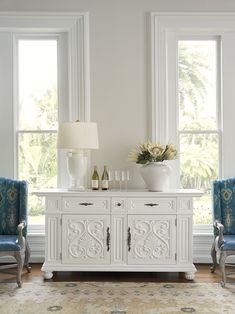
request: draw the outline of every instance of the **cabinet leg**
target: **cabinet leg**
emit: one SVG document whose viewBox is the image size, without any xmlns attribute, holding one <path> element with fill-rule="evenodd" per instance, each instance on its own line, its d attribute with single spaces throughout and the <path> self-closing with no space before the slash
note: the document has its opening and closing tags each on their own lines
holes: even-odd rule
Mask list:
<svg viewBox="0 0 235 314">
<path fill-rule="evenodd" d="M 185 278 L 188 280 L 193 280 L 195 277 L 195 272 L 185 272 Z"/>
<path fill-rule="evenodd" d="M 53 276 L 53 272 L 47 271 L 45 271 L 43 277 L 44 275 L 44 279 L 48 280 L 52 278 Z"/>
</svg>

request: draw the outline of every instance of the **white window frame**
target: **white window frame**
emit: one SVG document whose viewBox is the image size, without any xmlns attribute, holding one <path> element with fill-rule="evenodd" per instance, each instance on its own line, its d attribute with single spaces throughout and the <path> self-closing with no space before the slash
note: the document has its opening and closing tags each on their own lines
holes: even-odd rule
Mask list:
<svg viewBox="0 0 235 314">
<path fill-rule="evenodd" d="M 60 43 L 67 44 L 67 49 L 61 50 L 63 55 L 58 57 L 66 60 L 67 66 L 62 69 L 62 73 L 58 73 L 59 79 L 67 87 L 58 95 L 59 101 L 59 121 L 74 121 L 79 118 L 82 121 L 90 121 L 90 67 L 89 44 L 89 15 L 87 12 L 69 13 L 47 13 L 23 12 L 18 13 L 6 12 L 0 12 L 0 32 L 8 33 L 12 36 L 13 60 L 16 60 L 16 37 L 25 34 L 30 37 L 30 33 L 34 36 L 37 34 L 42 36 L 49 35 L 60 36 Z M 18 130 L 16 125 L 17 121 L 17 115 L 16 111 L 17 97 L 12 100 L 14 101 L 8 105 L 13 107 L 13 124 L 14 128 L 13 137 L 8 140 L 12 141 L 12 152 L 14 156 L 14 165 L 12 165 L 12 172 L 17 179 L 17 152 L 16 133 Z M 65 164 L 66 162 L 65 153 L 59 152 L 58 159 L 58 186 L 63 187 L 68 186 L 69 180 Z M 17 65 L 13 63 L 12 67 L 13 71 L 13 83 L 11 87 L 12 95 L 17 95 L 17 78 L 14 69 Z M 31 226 L 28 233 L 44 233 L 44 226 Z"/>
<path fill-rule="evenodd" d="M 178 125 L 176 122 L 177 130 L 177 137 L 176 142 L 179 149 L 179 155 L 180 153 L 180 135 L 185 134 L 191 134 L 200 135 L 213 134 L 217 135 L 218 139 L 218 161 L 219 159 L 218 168 L 218 176 L 222 177 L 221 173 L 222 163 L 222 149 L 221 151 L 222 143 L 222 136 L 221 113 L 221 80 L 220 76 L 221 72 L 221 41 L 219 36 L 209 36 L 198 30 L 198 35 L 188 35 L 188 32 L 184 31 L 185 35 L 180 34 L 175 36 L 175 43 L 178 52 L 178 42 L 182 40 L 184 41 L 191 40 L 198 40 L 202 41 L 211 40 L 216 40 L 216 62 L 217 60 L 216 69 L 216 124 L 217 128 L 206 130 L 202 129 L 198 130 L 180 130 Z M 211 226 L 206 225 L 194 224 L 194 231 L 197 232 L 197 231 L 201 232 L 206 230 L 212 232 Z M 177 179 L 177 186 L 180 187 L 180 162 L 179 160 L 176 175 Z M 177 97 L 176 96 L 177 101 L 175 103 L 176 107 L 176 111 L 177 119 L 179 116 L 179 105 L 178 101 L 179 97 L 178 95 L 178 91 L 176 91 Z M 177 67 L 177 74 L 176 83 L 178 87 L 178 65 Z M 178 63 L 178 53 L 177 55 L 177 65 Z"/>
<path fill-rule="evenodd" d="M 63 105 L 63 101 L 59 100 L 66 97 L 60 91 L 64 83 L 66 87 L 66 84 L 63 79 L 66 75 L 66 73 L 61 73 L 60 63 L 65 62 L 67 60 L 62 60 L 61 55 L 61 41 L 63 41 L 63 37 L 60 33 L 56 34 L 48 34 L 50 33 L 43 34 L 33 33 L 30 31 L 29 33 L 19 34 L 14 34 L 13 41 L 14 39 L 14 50 L 13 54 L 14 58 L 13 62 L 15 65 L 13 70 L 15 79 L 15 89 L 14 87 L 15 95 L 15 102 L 14 106 L 15 108 L 14 113 L 15 121 L 14 126 L 15 124 L 15 143 L 16 149 L 14 166 L 15 166 L 14 172 L 16 175 L 16 177 L 19 177 L 18 161 L 19 159 L 19 145 L 18 140 L 20 134 L 41 134 L 45 133 L 56 134 L 58 130 L 52 129 L 47 129 L 39 130 L 33 129 L 27 130 L 19 128 L 19 109 L 18 105 L 19 101 L 19 92 L 18 88 L 19 84 L 18 77 L 19 76 L 18 53 L 19 53 L 18 44 L 20 40 L 57 40 L 57 51 L 58 57 L 57 64 L 58 76 L 57 89 L 60 95 L 57 95 L 58 103 L 58 118 L 65 115 L 65 118 L 68 114 L 68 110 Z M 67 88 L 65 93 L 67 95 Z M 63 111 L 64 115 L 61 115 Z M 60 177 L 57 181 L 59 182 Z"/>
<path fill-rule="evenodd" d="M 222 90 L 221 103 L 222 112 L 217 111 L 221 123 L 219 124 L 220 150 L 220 159 L 219 163 L 220 173 L 220 177 L 229 177 L 235 175 L 235 168 L 231 152 L 231 131 L 235 131 L 231 117 L 235 112 L 231 105 L 231 101 L 235 96 L 234 88 L 231 83 L 235 79 L 235 75 L 229 70 L 235 66 L 235 62 L 232 56 L 235 50 L 235 13 L 199 13 L 191 12 L 177 13 L 151 12 L 149 18 L 150 40 L 150 73 L 151 77 L 150 88 L 151 109 L 152 113 L 151 118 L 151 136 L 153 141 L 178 143 L 178 135 L 177 116 L 178 118 L 177 105 L 178 100 L 176 88 L 177 84 L 177 57 L 176 53 L 170 59 L 171 51 L 176 51 L 176 38 L 180 36 L 213 36 L 220 37 L 223 48 L 223 52 L 221 57 L 222 69 L 221 75 L 222 79 L 221 86 Z M 179 175 L 179 162 L 176 162 L 174 169 L 174 178 L 171 182 L 173 187 L 179 187 Z M 212 233 L 211 226 L 202 225 L 195 228 L 194 233 Z M 168 70 L 173 68 L 173 73 Z"/>
</svg>

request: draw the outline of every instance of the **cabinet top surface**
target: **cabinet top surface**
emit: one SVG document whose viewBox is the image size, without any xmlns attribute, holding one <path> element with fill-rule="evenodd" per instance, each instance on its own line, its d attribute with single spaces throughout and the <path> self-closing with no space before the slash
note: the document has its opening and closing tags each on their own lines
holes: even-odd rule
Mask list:
<svg viewBox="0 0 235 314">
<path fill-rule="evenodd" d="M 158 197 L 181 196 L 190 196 L 194 197 L 201 196 L 204 194 L 201 191 L 192 189 L 175 189 L 159 192 L 155 192 L 142 189 L 115 190 L 113 189 L 106 191 L 95 191 L 91 190 L 77 191 L 73 191 L 66 189 L 54 188 L 56 189 L 44 189 L 33 191 L 31 192 L 38 196 L 67 196 L 82 197 L 86 196 L 93 197 L 91 196 L 98 197 L 154 197 Z"/>
</svg>

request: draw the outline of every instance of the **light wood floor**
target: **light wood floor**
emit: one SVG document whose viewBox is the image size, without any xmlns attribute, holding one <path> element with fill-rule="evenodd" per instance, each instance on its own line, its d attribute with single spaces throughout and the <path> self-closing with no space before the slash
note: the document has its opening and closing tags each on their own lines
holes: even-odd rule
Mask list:
<svg viewBox="0 0 235 314">
<path fill-rule="evenodd" d="M 126 272 L 55 272 L 53 278 L 49 281 L 123 281 L 146 282 L 188 282 L 184 277 L 184 273 L 155 273 L 151 272 L 147 273 L 139 272 L 130 273 Z M 206 282 L 212 283 L 213 282 L 220 282 L 220 274 L 219 267 L 213 275 L 210 271 L 210 264 L 196 264 L 197 272 L 195 278 L 193 282 L 199 283 Z M 31 273 L 27 273 L 24 269 L 22 276 L 22 282 L 42 282 L 43 278 L 41 270 L 41 264 L 31 264 L 32 269 Z M 0 270 L 0 282 L 15 282 L 16 267 L 11 269 Z M 228 278 L 228 282 L 232 279 L 234 283 L 235 277 L 231 278 Z"/>
</svg>

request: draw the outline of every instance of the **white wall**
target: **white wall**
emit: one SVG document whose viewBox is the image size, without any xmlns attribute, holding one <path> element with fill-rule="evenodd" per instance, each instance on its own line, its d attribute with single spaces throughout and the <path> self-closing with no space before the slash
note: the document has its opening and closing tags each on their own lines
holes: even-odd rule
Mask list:
<svg viewBox="0 0 235 314">
<path fill-rule="evenodd" d="M 142 186 L 143 182 L 137 171 L 138 166 L 127 161 L 127 155 L 130 149 L 140 142 L 150 137 L 149 130 L 150 117 L 148 93 L 149 75 L 147 68 L 148 55 L 147 44 L 147 24 L 146 13 L 153 11 L 217 11 L 228 12 L 235 11 L 235 0 L 229 0 L 90 0 L 0 0 L 0 11 L 44 11 L 53 12 L 57 11 L 74 12 L 83 12 L 88 11 L 90 15 L 90 51 L 91 73 L 91 119 L 98 122 L 99 129 L 100 147 L 99 151 L 93 153 L 92 164 L 97 163 L 100 169 L 105 163 L 111 169 L 131 168 L 134 176 L 132 186 Z M 12 128 L 13 123 L 12 116 L 12 108 L 8 108 L 2 101 L 2 95 L 8 91 L 1 88 L 1 80 L 11 80 L 12 78 L 5 77 L 0 63 L 0 175 L 13 176 L 13 165 L 12 144 L 8 139 L 13 137 Z M 212 236 L 202 237 L 196 235 L 194 239 L 194 259 L 198 262 L 206 262 L 210 260 L 209 254 Z M 33 251 L 33 260 L 38 261 L 42 259 L 44 248 L 44 239 L 40 236 L 30 234 L 30 244 Z M 229 155 L 228 162 L 235 165 L 233 156 Z M 233 175 L 228 170 L 226 176 Z M 8 97 L 12 96 L 8 92 Z M 227 169 L 231 169 L 229 164 Z"/>
<path fill-rule="evenodd" d="M 0 64 L 0 176 L 6 176 L 13 177 L 14 173 L 14 169 L 13 140 L 14 133 L 13 126 L 14 126 L 13 119 L 13 106 L 6 105 L 13 103 L 13 96 L 11 92 L 11 83 L 13 79 L 12 70 L 12 60 L 13 56 L 9 54 L 9 51 L 12 51 L 12 41 L 8 34 L 2 33 L 0 35 L 0 49 L 1 53 Z"/>
<path fill-rule="evenodd" d="M 100 171 L 104 164 L 108 165 L 109 169 L 122 169 L 127 167 L 131 169 L 134 176 L 131 186 L 142 186 L 143 182 L 137 171 L 138 166 L 129 162 L 126 157 L 131 148 L 150 137 L 149 130 L 150 117 L 147 87 L 149 83 L 149 76 L 147 68 L 147 56 L 148 52 L 147 37 L 147 22 L 146 13 L 152 11 L 235 11 L 235 0 L 229 0 L 140 0 L 20 0 L 0 0 L 0 11 L 53 11 L 81 12 L 88 11 L 90 15 L 90 41 L 91 83 L 91 120 L 97 122 L 99 129 L 100 149 L 92 154 L 92 164 L 98 164 Z M 12 159 L 0 154 L 1 171 L 5 169 L 3 174 L 11 176 L 13 171 Z M 4 117 L 1 109 L 0 122 L 5 121 L 4 125 L 12 126 L 11 108 L 4 108 Z M 1 152 L 5 138 L 0 136 L 0 142 Z M 0 132 L 4 131 L 0 124 Z M 10 130 L 6 136 L 11 136 Z"/>
</svg>

